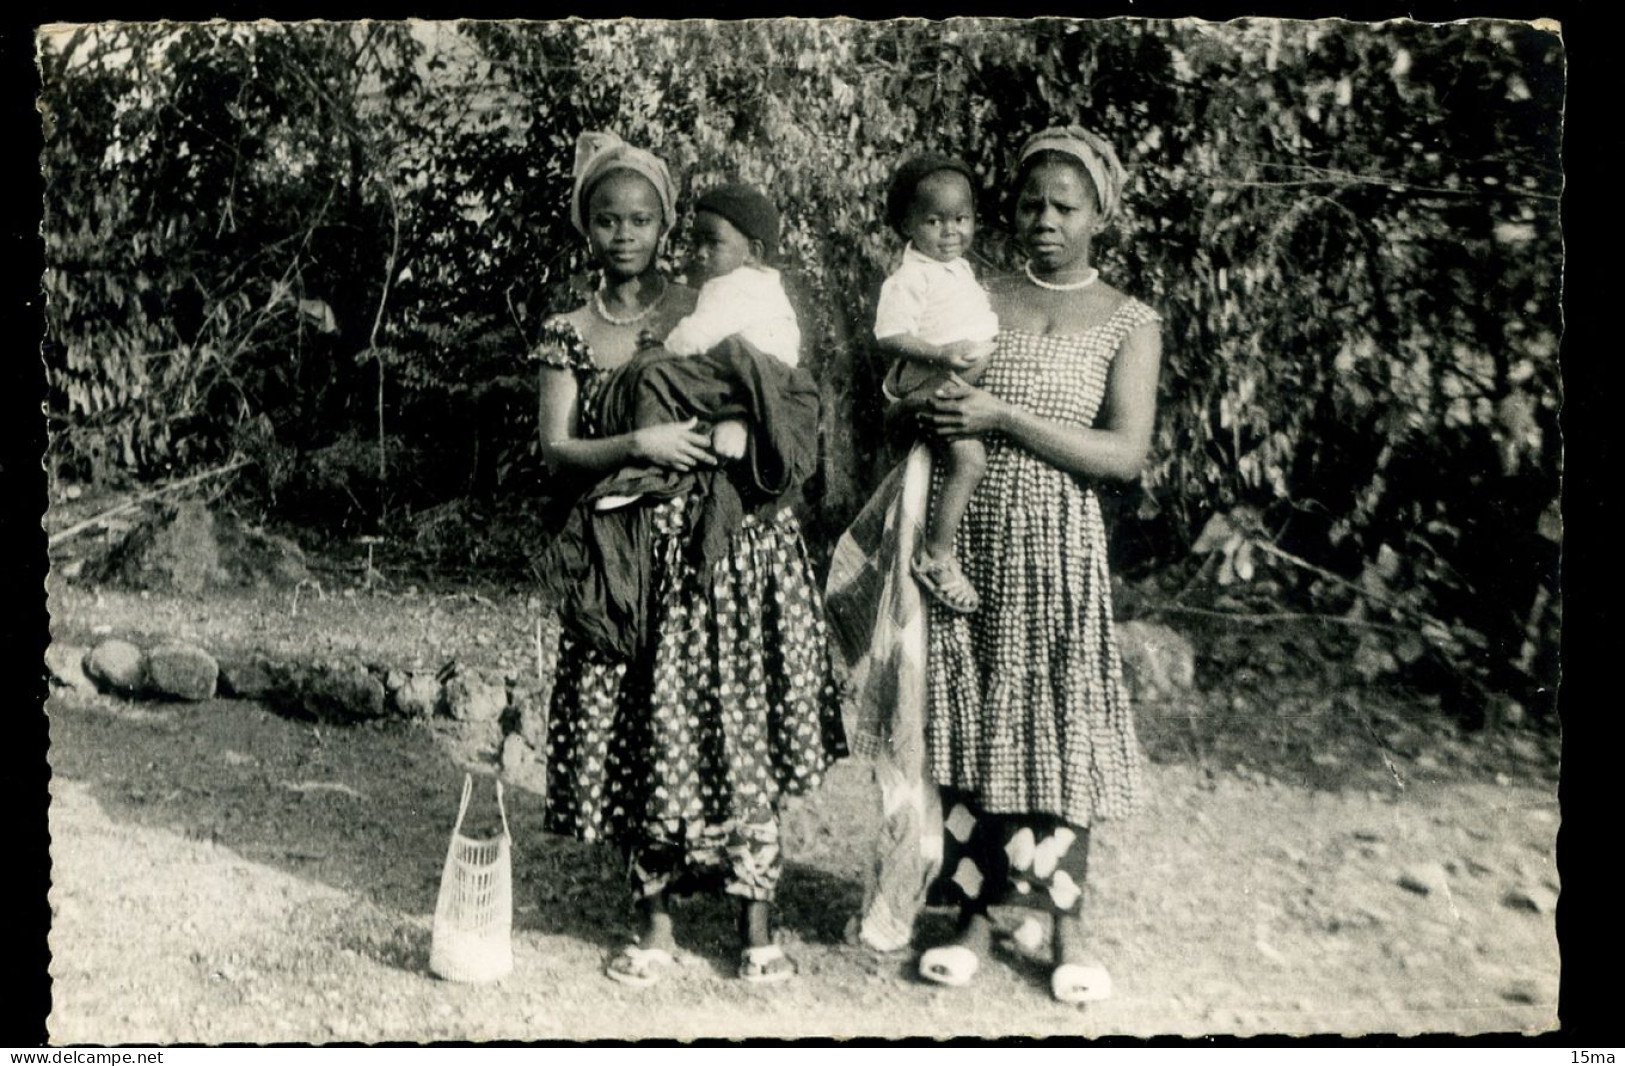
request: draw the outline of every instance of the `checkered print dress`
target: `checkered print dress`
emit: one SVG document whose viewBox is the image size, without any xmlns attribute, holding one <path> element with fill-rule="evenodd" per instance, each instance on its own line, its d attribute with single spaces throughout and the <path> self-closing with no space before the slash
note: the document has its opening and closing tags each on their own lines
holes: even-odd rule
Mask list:
<svg viewBox="0 0 1625 1066">
<path fill-rule="evenodd" d="M 928 656 L 927 739 L 931 769 L 939 784 L 974 794 L 987 813 L 1050 815 L 1079 827 L 1132 812 L 1141 794 L 1141 759 L 1113 630 L 1105 531 L 1098 499 L 1085 481 L 1048 464 L 1005 438 L 989 438 L 987 471 L 958 533 L 958 551 L 983 605 L 969 617 L 932 607 Z M 1111 363 L 1130 331 L 1158 317 L 1148 306 L 1129 298 L 1099 325 L 1080 335 L 1049 336 L 1005 329 L 981 386 L 996 396 L 1052 421 L 1092 427 L 1102 402 Z"/>
</svg>

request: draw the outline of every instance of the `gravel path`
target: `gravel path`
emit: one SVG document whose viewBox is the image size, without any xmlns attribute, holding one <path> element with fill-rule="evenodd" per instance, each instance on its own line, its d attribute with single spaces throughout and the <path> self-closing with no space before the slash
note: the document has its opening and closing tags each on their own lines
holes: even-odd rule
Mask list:
<svg viewBox="0 0 1625 1066">
<path fill-rule="evenodd" d="M 1052 1003 L 1041 963 L 1003 955 L 965 989 L 942 989 L 913 979 L 913 956 L 880 957 L 845 944 L 842 933 L 859 900 L 875 797 L 861 762 L 838 764 L 822 792 L 784 812 L 788 868 L 780 899 L 783 937 L 803 972 L 792 984 L 761 990 L 735 980 L 731 908 L 699 899 L 679 909 L 682 966 L 657 988 L 631 991 L 600 976 L 604 959 L 630 932 L 617 869 L 605 852 L 539 834 L 541 767 L 514 775 L 509 795 L 515 839 L 515 971 L 495 986 L 450 985 L 427 974 L 430 917 L 463 771 L 492 772 L 497 729 L 442 721 L 335 727 L 290 719 L 252 702 L 147 703 L 58 688 L 50 701 L 53 1043 L 319 1042 L 645 1037 L 1533 1032 L 1555 1028 L 1559 961 L 1554 927 L 1557 745 L 1535 732 L 1464 733 L 1421 704 L 1366 705 L 1280 671 L 1263 681 L 1226 667 L 1216 674 L 1242 688 L 1198 694 L 1193 716 L 1142 720 L 1156 794 L 1142 817 L 1097 831 L 1088 907 L 1096 951 L 1114 972 L 1116 997 L 1081 1011 Z M 174 636 L 210 647 L 436 667 L 447 660 L 511 674 L 536 670 L 537 612 L 529 598 L 488 590 L 283 593 L 184 599 L 51 583 L 54 639 L 83 646 L 108 633 L 145 645 Z M 919 923 L 922 946 L 947 935 L 951 916 L 932 911 Z M 495 824 L 486 788 L 472 829 Z M 1247 661 L 1287 662 L 1247 644 Z"/>
<path fill-rule="evenodd" d="M 481 763 L 486 739 L 453 725 L 323 729 L 277 716 L 250 702 L 152 705 L 61 693 L 52 700 L 53 1042 L 402 1041 L 617 1037 L 1435 1032 L 1534 1031 L 1555 1027 L 1558 956 L 1553 925 L 1555 798 L 1549 786 L 1416 779 L 1403 791 L 1313 789 L 1178 764 L 1155 766 L 1156 802 L 1144 816 L 1100 834 L 1090 893 L 1096 947 L 1116 975 L 1117 997 L 1083 1011 L 1059 1008 L 1046 998 L 1041 967 L 1017 957 L 989 967 L 971 989 L 940 989 L 913 981 L 908 958 L 879 958 L 840 941 L 856 899 L 872 796 L 861 764 L 843 763 L 820 795 L 786 813 L 790 866 L 782 895 L 786 938 L 804 973 L 790 986 L 752 990 L 731 979 L 730 911 L 702 900 L 681 909 L 685 964 L 662 986 L 637 993 L 600 977 L 603 958 L 628 931 L 615 870 L 602 853 L 538 835 L 538 797 L 522 788 L 510 792 L 516 844 L 515 972 L 496 986 L 453 986 L 426 974 L 429 921 L 462 766 Z M 948 915 L 932 913 L 921 925 L 922 942 L 947 932 Z"/>
</svg>

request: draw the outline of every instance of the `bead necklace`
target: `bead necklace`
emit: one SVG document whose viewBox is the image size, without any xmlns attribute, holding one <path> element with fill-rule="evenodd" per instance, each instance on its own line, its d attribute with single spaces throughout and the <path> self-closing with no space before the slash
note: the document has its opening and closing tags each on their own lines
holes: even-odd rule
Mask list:
<svg viewBox="0 0 1625 1066">
<path fill-rule="evenodd" d="M 616 317 L 609 312 L 603 301 L 605 286 L 602 281 L 593 295 L 594 310 L 607 323 L 614 326 L 626 326 L 635 324 L 647 318 L 659 307 L 668 291 L 668 287 L 663 281 L 660 294 L 636 313 L 623 317 Z"/>
<path fill-rule="evenodd" d="M 1098 269 L 1091 267 L 1085 277 L 1077 281 L 1066 283 L 1049 282 L 1040 278 L 1034 274 L 1030 261 L 1025 267 L 1026 277 L 1036 286 L 1044 290 L 1064 292 L 1081 290 L 1095 284 L 1099 279 L 1099 273 Z"/>
</svg>

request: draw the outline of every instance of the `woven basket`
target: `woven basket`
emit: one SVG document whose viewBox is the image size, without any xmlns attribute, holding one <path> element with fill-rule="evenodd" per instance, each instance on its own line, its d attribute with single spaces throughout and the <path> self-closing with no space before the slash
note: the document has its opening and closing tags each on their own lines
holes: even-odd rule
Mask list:
<svg viewBox="0 0 1625 1066">
<path fill-rule="evenodd" d="M 443 870 L 434 919 L 429 968 L 443 979 L 462 982 L 496 981 L 512 970 L 511 924 L 512 908 L 511 842 L 500 780 L 496 782 L 496 798 L 502 822 L 501 835 L 487 839 L 465 838 L 461 831 L 472 793 L 472 776 L 465 775 L 460 805 Z"/>
</svg>

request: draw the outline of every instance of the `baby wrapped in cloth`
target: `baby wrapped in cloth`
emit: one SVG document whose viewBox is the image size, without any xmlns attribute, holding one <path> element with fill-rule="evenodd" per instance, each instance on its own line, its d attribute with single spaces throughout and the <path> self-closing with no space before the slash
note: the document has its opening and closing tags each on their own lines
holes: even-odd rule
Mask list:
<svg viewBox="0 0 1625 1066">
<path fill-rule="evenodd" d="M 647 348 L 608 374 L 597 397 L 600 429 L 607 436 L 654 424 L 698 418 L 704 424 L 739 418 L 751 428 L 744 458 L 733 463 L 687 472 L 652 467 L 617 472 L 599 481 L 571 506 L 563 527 L 542 556 L 542 588 L 569 635 L 611 653 L 634 659 L 647 644 L 653 563 L 653 509 L 659 502 L 693 494 L 696 513 L 684 547 L 696 562 L 709 565 L 721 557 L 733 532 L 746 515 L 769 516 L 794 503 L 801 486 L 816 468 L 820 394 L 810 374 L 761 351 L 735 335 L 698 356 L 677 356 L 660 347 Z M 625 493 L 639 496 L 635 503 L 603 512 L 594 507 L 598 498 Z"/>
</svg>

